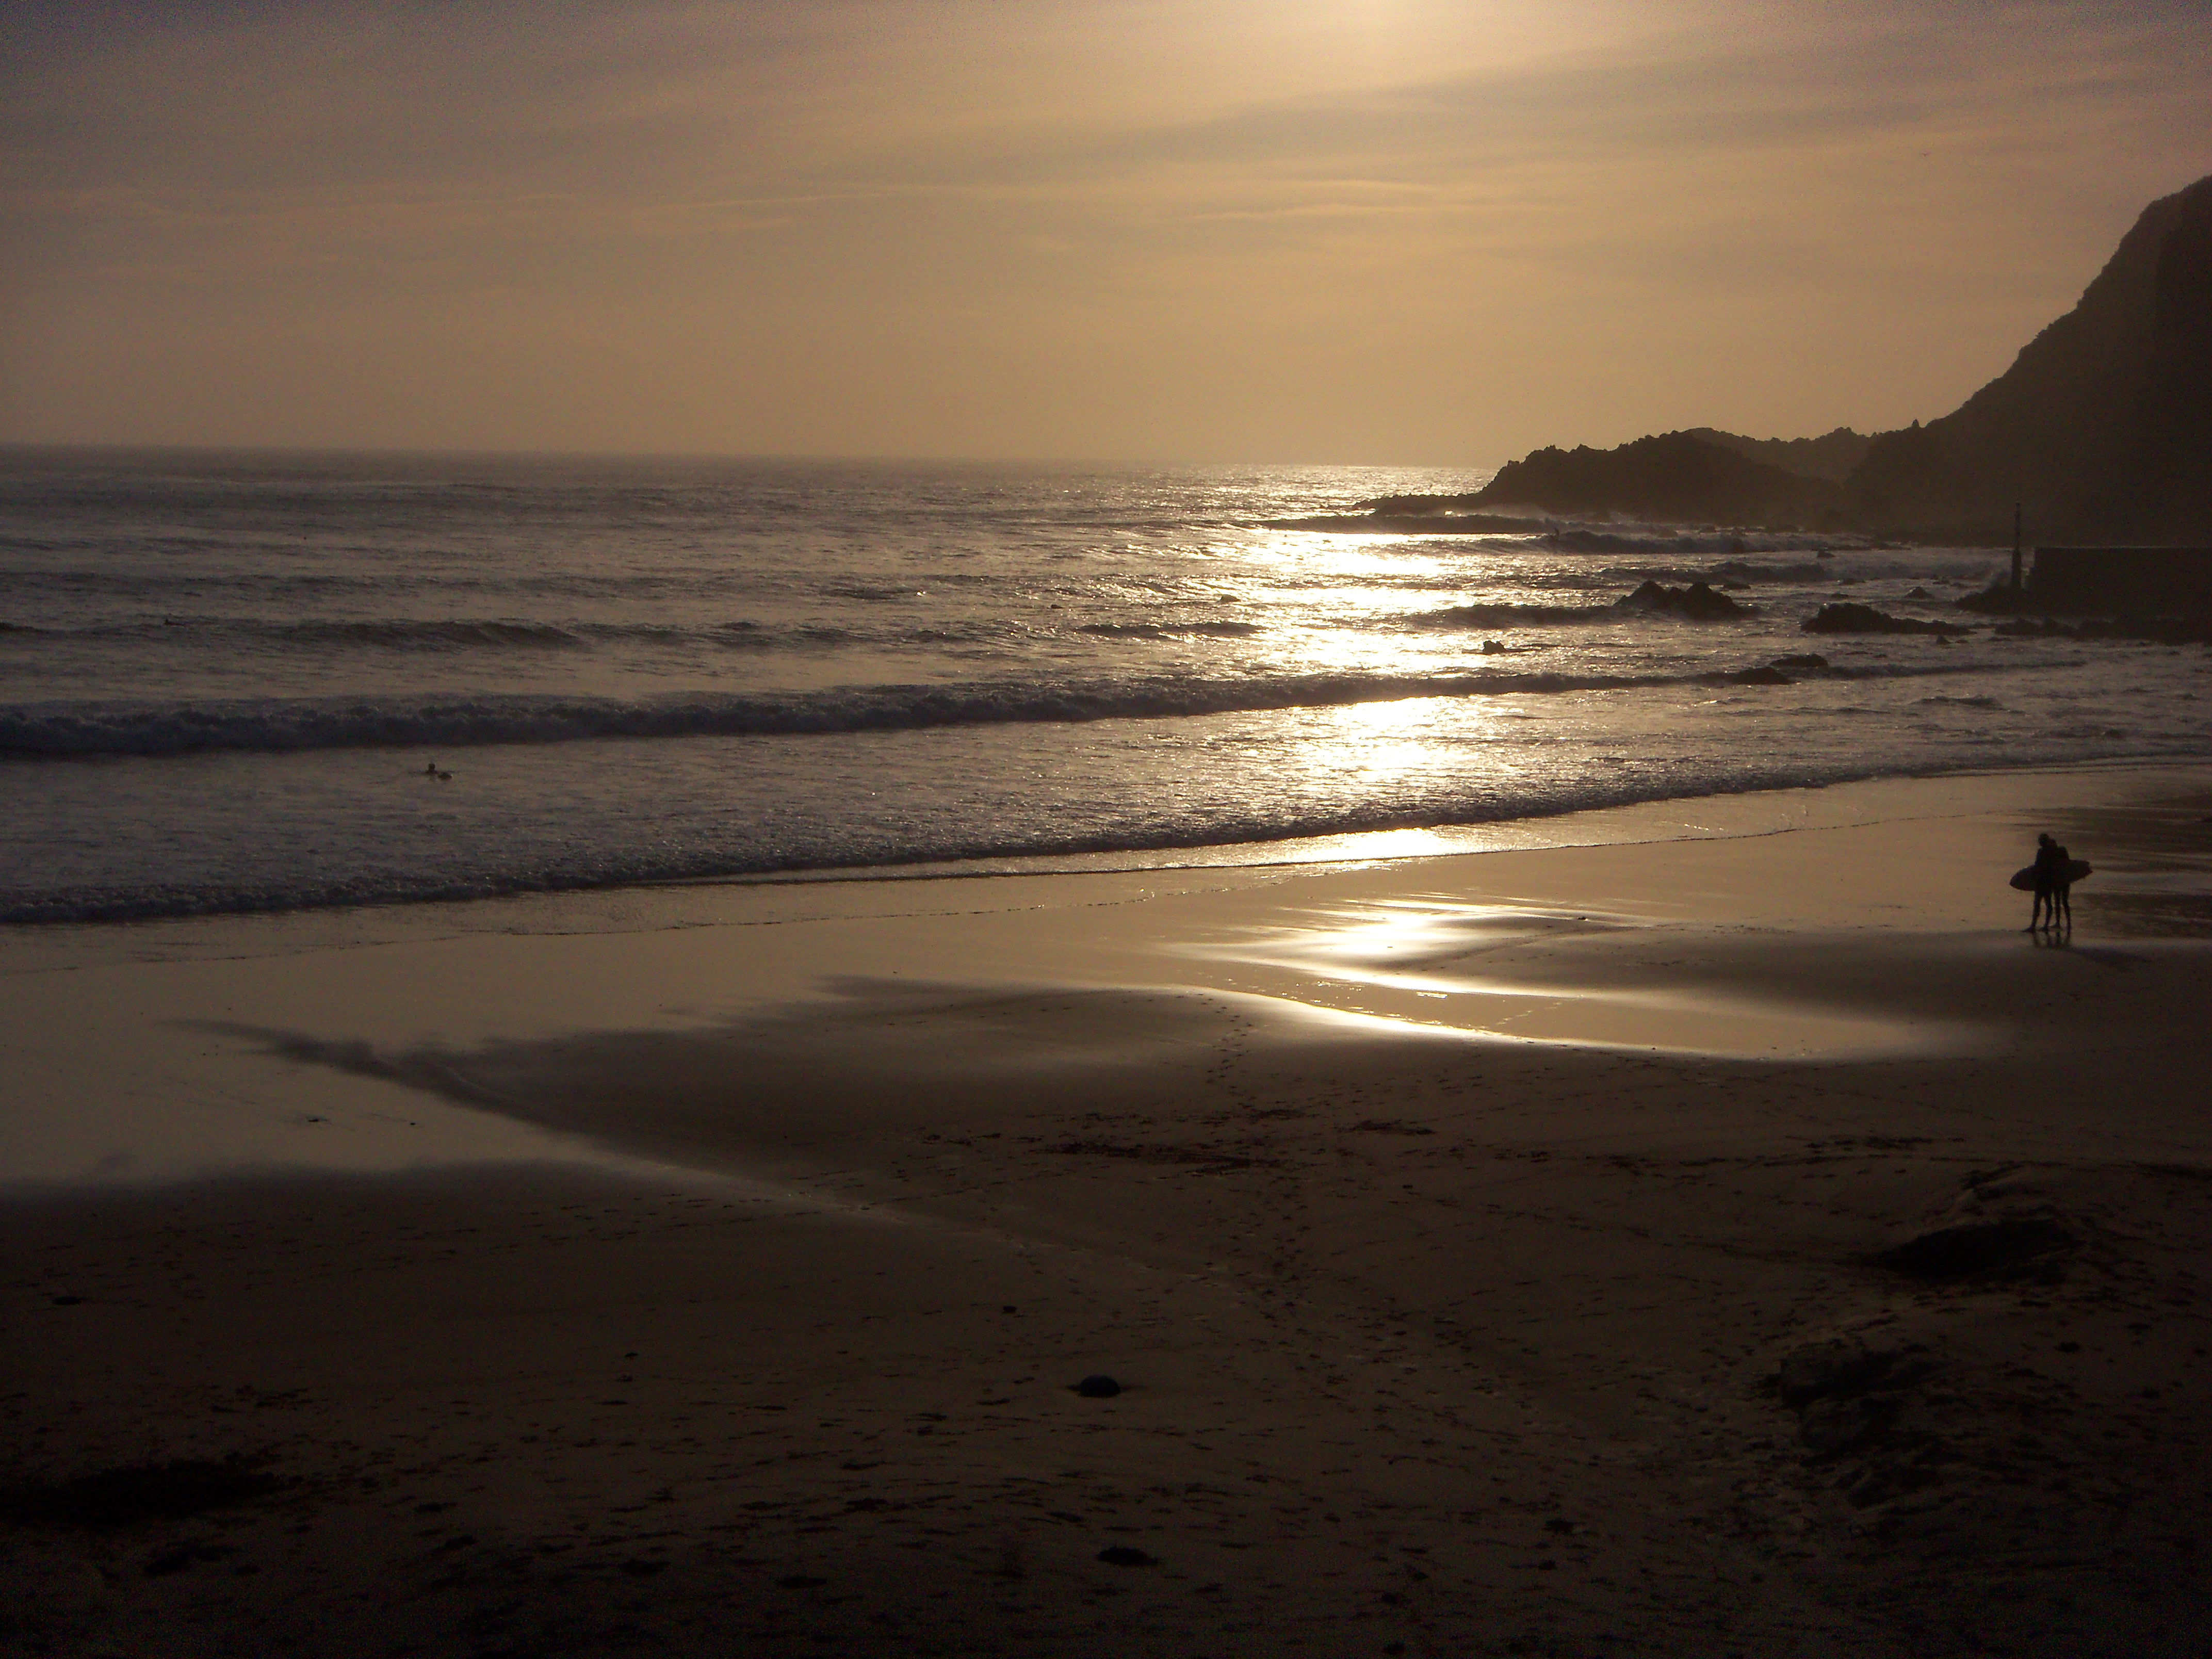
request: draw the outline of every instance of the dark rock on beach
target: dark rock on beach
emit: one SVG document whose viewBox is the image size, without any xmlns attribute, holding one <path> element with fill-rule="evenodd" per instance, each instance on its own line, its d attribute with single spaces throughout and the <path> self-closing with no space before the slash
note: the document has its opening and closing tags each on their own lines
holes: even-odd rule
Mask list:
<svg viewBox="0 0 2212 1659">
<path fill-rule="evenodd" d="M 1806 1449 L 1816 1458 L 1828 1458 L 1856 1449 L 1888 1428 L 1898 1417 L 1898 1406 L 1895 1401 L 1869 1397 L 1823 1399 L 1809 1405 L 1801 1415 L 1800 1438 Z"/>
<path fill-rule="evenodd" d="M 1799 1442 L 1810 1458 L 1825 1462 L 1860 1450 L 1888 1436 L 1899 1421 L 1914 1388 L 1934 1375 L 1938 1368 L 1924 1352 L 1908 1352 L 1892 1346 L 1870 1346 L 1861 1338 L 1850 1336 L 1808 1344 L 1788 1352 L 1765 1386 L 1799 1416 Z"/>
<path fill-rule="evenodd" d="M 2048 1259 L 2075 1243 L 2071 1233 L 2054 1220 L 2031 1218 L 2002 1220 L 1949 1227 L 1924 1234 L 1874 1256 L 1874 1264 L 1908 1277 L 1931 1281 L 1944 1281 L 1984 1274 L 2006 1274 L 2047 1268 Z"/>
<path fill-rule="evenodd" d="M 1786 1405 L 1796 1409 L 1819 1399 L 1856 1395 L 1882 1378 L 1898 1358 L 1894 1349 L 1869 1347 L 1860 1341 L 1841 1338 L 1805 1345 L 1785 1354 L 1770 1384 Z"/>
<path fill-rule="evenodd" d="M 32 1482 L 0 1492 L 0 1516 L 38 1524 L 78 1526 L 96 1529 L 126 1527 L 155 1519 L 178 1519 L 240 1504 L 276 1492 L 284 1483 L 258 1461 L 235 1455 L 219 1460 L 185 1458 L 112 1467 L 54 1483 Z"/>
</svg>

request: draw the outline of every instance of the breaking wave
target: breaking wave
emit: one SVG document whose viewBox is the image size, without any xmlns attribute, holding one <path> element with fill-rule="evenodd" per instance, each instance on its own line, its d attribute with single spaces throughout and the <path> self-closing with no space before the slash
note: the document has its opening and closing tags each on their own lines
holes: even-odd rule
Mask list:
<svg viewBox="0 0 2212 1659">
<path fill-rule="evenodd" d="M 918 628 L 852 628 L 815 623 L 766 623 L 742 618 L 697 627 L 651 623 L 551 622 L 507 619 L 319 619 L 289 621 L 179 616 L 63 629 L 0 622 L 0 634 L 48 642 L 137 642 L 149 645 L 305 650 L 343 649 L 445 653 L 588 650 L 603 646 L 663 646 L 750 651 L 821 648 L 857 643 L 893 647 L 963 642 L 996 635 L 1004 629 L 988 622 Z M 1202 624 L 1184 631 L 1226 632 L 1230 625 Z"/>
<path fill-rule="evenodd" d="M 211 700 L 191 704 L 86 702 L 0 706 L 0 755 L 27 758 L 173 755 L 215 750 L 282 752 L 384 747 L 531 744 L 614 738 L 817 735 L 1005 725 L 1172 719 L 1433 698 L 1596 692 L 1702 683 L 1703 674 L 1572 674 L 1475 669 L 1443 676 L 1330 674 L 1243 677 L 1158 676 L 1129 680 L 874 685 L 769 694 L 685 693 L 652 699 L 518 695 Z M 1881 666 L 1835 672 L 1834 678 L 1890 678 L 1977 671 Z"/>
<path fill-rule="evenodd" d="M 1676 621 L 1676 616 L 1662 611 L 1630 607 L 1615 603 L 1577 605 L 1550 605 L 1513 604 L 1474 604 L 1413 613 L 1401 619 L 1411 626 L 1431 629 L 1494 629 Z"/>
<path fill-rule="evenodd" d="M 1164 639 L 1193 635 L 1228 638 L 1249 637 L 1263 631 L 1259 624 L 1230 621 L 1200 621 L 1189 623 L 1091 623 L 1079 625 L 1075 631 L 1103 637 L 1133 639 Z"/>
</svg>

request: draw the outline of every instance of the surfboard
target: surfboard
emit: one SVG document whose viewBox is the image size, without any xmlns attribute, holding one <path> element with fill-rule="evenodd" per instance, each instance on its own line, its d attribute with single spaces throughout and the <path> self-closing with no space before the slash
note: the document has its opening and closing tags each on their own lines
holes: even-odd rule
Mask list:
<svg viewBox="0 0 2212 1659">
<path fill-rule="evenodd" d="M 2033 891 L 2037 884 L 2037 872 L 2034 865 L 2030 865 L 2015 872 L 2008 884 L 2014 889 L 2025 891 Z M 2082 880 L 2093 873 L 2092 866 L 2086 860 L 2072 860 L 2067 865 L 2064 880 L 2068 884 Z"/>
</svg>

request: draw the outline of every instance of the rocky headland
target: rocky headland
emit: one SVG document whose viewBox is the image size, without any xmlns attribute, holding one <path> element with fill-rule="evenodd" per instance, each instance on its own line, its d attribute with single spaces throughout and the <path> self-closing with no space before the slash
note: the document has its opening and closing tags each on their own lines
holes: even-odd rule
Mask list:
<svg viewBox="0 0 2212 1659">
<path fill-rule="evenodd" d="M 1841 427 L 1819 439 L 1758 440 L 1705 427 L 1645 437 L 1609 450 L 1543 448 L 1505 466 L 1485 489 L 1468 495 L 1390 497 L 1360 504 L 1376 527 L 1470 528 L 1480 515 L 1492 533 L 1547 517 L 1628 517 L 1651 522 L 1856 532 L 1956 544 L 2008 544 L 2017 506 L 2032 541 L 2212 542 L 2212 176 L 2148 205 L 2075 307 L 2024 347 L 2008 369 L 1945 416 L 1869 437 Z"/>
<path fill-rule="evenodd" d="M 1839 524 L 1844 492 L 1833 477 L 1784 465 L 1766 456 L 1789 454 L 1808 467 L 1832 465 L 1839 435 L 1863 447 L 1869 440 L 1841 430 L 1821 440 L 1760 441 L 1704 428 L 1650 436 L 1611 450 L 1544 448 L 1507 465 L 1480 491 L 1462 494 L 1393 495 L 1359 503 L 1367 523 L 1376 528 L 1400 526 L 1428 534 L 1446 528 L 1474 533 L 1523 533 L 1555 529 L 1558 519 L 1623 516 L 1659 523 L 1799 527 Z M 1316 527 L 1343 527 L 1344 518 L 1310 521 Z"/>
<path fill-rule="evenodd" d="M 1686 432 L 1644 438 L 1613 450 L 1544 448 L 1504 467 L 1472 501 L 1474 507 L 1580 516 L 1616 514 L 1662 522 L 1692 522 L 1802 528 L 1841 525 L 1842 487 L 1829 480 L 1793 473 Z"/>
</svg>

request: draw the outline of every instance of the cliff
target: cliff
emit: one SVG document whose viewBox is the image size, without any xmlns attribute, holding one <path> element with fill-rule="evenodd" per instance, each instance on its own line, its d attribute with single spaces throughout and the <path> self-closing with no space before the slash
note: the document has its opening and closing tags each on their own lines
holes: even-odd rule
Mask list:
<svg viewBox="0 0 2212 1659">
<path fill-rule="evenodd" d="M 2031 536 L 2157 540 L 2201 537 L 2212 515 L 2212 177 L 2148 206 L 2075 307 L 2023 348 L 2010 368 L 1948 416 L 1878 436 L 1844 486 L 1852 516 L 1874 528 L 1947 540 L 2008 540 L 2014 502 L 2023 505 Z"/>
<path fill-rule="evenodd" d="M 2148 205 L 2074 308 L 2021 349 L 2012 366 L 1948 416 L 1869 438 L 1844 427 L 1811 440 L 1755 440 L 1705 427 L 1649 437 L 1609 450 L 1544 448 L 1504 467 L 1485 490 L 1468 495 L 1395 497 L 1363 505 L 1386 518 L 1501 511 L 1757 526 L 1863 529 L 1934 541 L 2002 544 L 2012 538 L 2014 504 L 2021 505 L 2031 538 L 2167 543 L 2212 540 L 2212 176 Z"/>
</svg>

